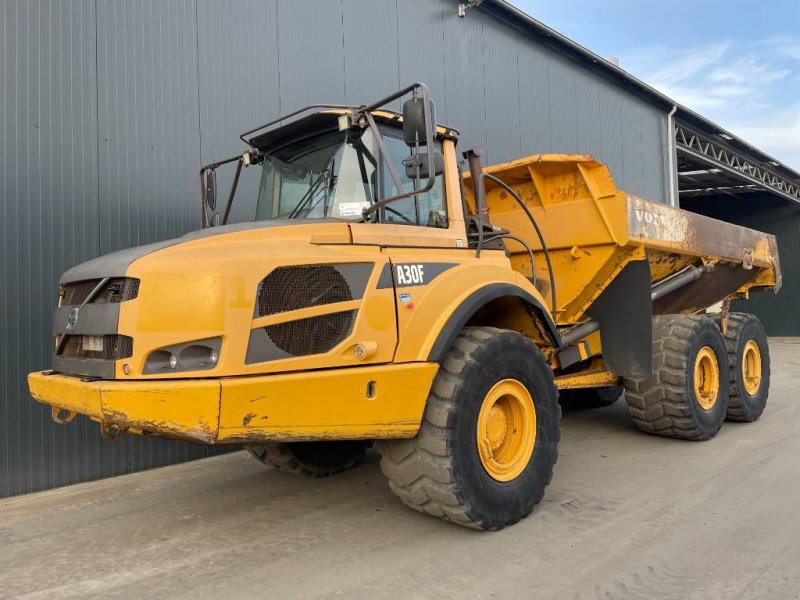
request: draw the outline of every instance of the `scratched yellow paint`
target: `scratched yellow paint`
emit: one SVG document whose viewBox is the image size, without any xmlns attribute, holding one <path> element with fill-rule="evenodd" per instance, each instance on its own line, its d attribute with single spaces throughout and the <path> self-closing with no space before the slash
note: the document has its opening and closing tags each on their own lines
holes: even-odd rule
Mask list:
<svg viewBox="0 0 800 600">
<path fill-rule="evenodd" d="M 222 395 L 219 436 L 221 442 L 315 439 L 382 439 L 414 436 L 418 431 L 431 383 L 438 369 L 438 364 L 425 362 L 318 371 L 300 375 L 292 374 L 222 380 Z M 371 385 L 373 396 L 368 396 Z"/>
</svg>

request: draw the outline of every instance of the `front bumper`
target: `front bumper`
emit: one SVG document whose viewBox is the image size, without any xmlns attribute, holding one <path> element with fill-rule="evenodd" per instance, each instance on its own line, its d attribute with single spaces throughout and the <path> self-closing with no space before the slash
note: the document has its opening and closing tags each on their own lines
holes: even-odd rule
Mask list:
<svg viewBox="0 0 800 600">
<path fill-rule="evenodd" d="M 54 407 L 54 414 L 59 411 L 87 416 L 106 425 L 114 425 L 121 430 L 181 439 L 207 444 L 236 444 L 282 441 L 353 439 L 381 439 L 413 437 L 417 433 L 430 387 L 439 365 L 425 362 L 360 367 L 275 375 L 210 379 L 184 379 L 124 381 L 108 380 L 85 381 L 73 376 L 35 372 L 28 375 L 30 391 L 35 400 Z"/>
</svg>

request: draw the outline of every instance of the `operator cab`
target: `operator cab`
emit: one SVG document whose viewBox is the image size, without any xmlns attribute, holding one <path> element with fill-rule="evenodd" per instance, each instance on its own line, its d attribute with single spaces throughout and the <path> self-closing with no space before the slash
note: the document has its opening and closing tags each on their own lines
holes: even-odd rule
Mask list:
<svg viewBox="0 0 800 600">
<path fill-rule="evenodd" d="M 263 153 L 255 220 L 288 219 L 315 219 L 328 218 L 362 222 L 364 211 L 383 199 L 420 188 L 420 182 L 415 173 L 407 171 L 406 167 L 413 155 L 403 139 L 403 131 L 399 125 L 400 115 L 392 113 L 374 115 L 381 144 L 376 139 L 375 129 L 360 123 L 342 127 L 341 114 L 326 111 L 312 114 L 286 127 L 252 138 L 251 143 Z M 367 219 L 373 222 L 447 228 L 447 210 L 443 170 L 435 174 L 432 189 L 384 206 Z M 399 190 L 390 174 L 391 163 L 402 185 Z M 436 138 L 433 149 L 441 156 L 442 142 Z"/>
<path fill-rule="evenodd" d="M 435 124 L 434 109 L 425 84 L 414 84 L 370 106 L 353 107 L 321 105 L 307 107 L 242 134 L 241 139 L 253 149 L 239 155 L 201 168 L 203 217 L 203 228 L 227 223 L 242 169 L 258 165 L 260 173 L 255 210 L 251 217 L 253 221 L 325 220 L 350 223 L 352 242 L 383 235 L 404 237 L 409 230 L 402 226 L 422 227 L 434 237 L 433 245 L 461 246 L 463 241 L 463 205 L 455 147 L 458 131 Z M 216 168 L 235 161 L 236 171 L 222 216 L 216 212 Z M 413 96 L 404 103 L 402 114 L 382 108 L 409 93 Z"/>
</svg>

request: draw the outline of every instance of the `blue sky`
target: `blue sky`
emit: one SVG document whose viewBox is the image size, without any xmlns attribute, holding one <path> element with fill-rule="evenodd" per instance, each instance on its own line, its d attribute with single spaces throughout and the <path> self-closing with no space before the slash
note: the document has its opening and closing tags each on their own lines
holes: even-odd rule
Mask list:
<svg viewBox="0 0 800 600">
<path fill-rule="evenodd" d="M 794 168 L 800 170 L 800 0 L 669 0 L 510 0 L 514 5 L 601 56 L 618 58 L 622 68 Z"/>
</svg>

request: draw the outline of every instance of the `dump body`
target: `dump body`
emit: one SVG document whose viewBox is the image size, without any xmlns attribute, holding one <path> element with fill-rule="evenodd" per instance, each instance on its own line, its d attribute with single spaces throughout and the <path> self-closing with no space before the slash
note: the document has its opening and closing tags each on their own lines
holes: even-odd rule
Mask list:
<svg viewBox="0 0 800 600">
<path fill-rule="evenodd" d="M 731 296 L 746 294 L 752 288 L 780 289 L 781 279 L 776 241 L 773 236 L 664 205 L 631 195 L 617 188 L 607 167 L 587 155 L 538 154 L 484 169 L 486 173 L 493 175 L 512 187 L 531 211 L 540 228 L 552 262 L 556 291 L 555 317 L 558 325 L 570 325 L 586 319 L 593 304 L 630 262 L 646 260 L 651 284 L 662 281 L 691 265 L 703 267 L 703 277 L 655 301 L 652 314 L 695 313 Z M 514 198 L 497 184 L 486 178 L 486 196 L 489 218 L 493 226 L 506 229 L 526 242 L 534 252 L 536 285 L 546 300 L 551 300 L 548 271 L 543 249 L 532 225 Z M 530 254 L 520 243 L 508 240 L 513 268 L 531 276 Z"/>
</svg>

